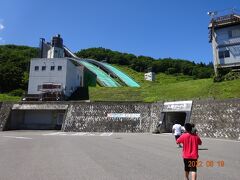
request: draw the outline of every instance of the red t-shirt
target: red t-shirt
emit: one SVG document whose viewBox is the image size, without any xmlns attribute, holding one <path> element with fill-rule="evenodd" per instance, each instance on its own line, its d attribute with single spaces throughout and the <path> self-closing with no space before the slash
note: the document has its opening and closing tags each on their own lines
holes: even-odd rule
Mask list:
<svg viewBox="0 0 240 180">
<path fill-rule="evenodd" d="M 183 134 L 177 139 L 177 143 L 182 143 L 183 145 L 183 155 L 182 153 L 183 158 L 188 159 L 197 159 L 198 157 L 198 145 L 201 145 L 202 143 L 202 142 L 198 135 L 195 134 L 185 133 Z"/>
</svg>

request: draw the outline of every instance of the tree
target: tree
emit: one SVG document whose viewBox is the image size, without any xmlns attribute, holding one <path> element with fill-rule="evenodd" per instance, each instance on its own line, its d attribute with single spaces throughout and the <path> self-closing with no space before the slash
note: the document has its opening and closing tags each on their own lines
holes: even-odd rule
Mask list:
<svg viewBox="0 0 240 180">
<path fill-rule="evenodd" d="M 8 63 L 1 66 L 0 67 L 0 80 L 1 78 L 0 85 L 0 91 L 3 92 L 7 92 L 16 89 L 21 88 L 23 75 L 23 72 L 21 68 L 17 67 L 12 63 Z"/>
<path fill-rule="evenodd" d="M 38 53 L 38 49 L 36 48 L 24 46 L 8 45 L 4 45 L 0 46 L 0 91 L 3 92 L 8 92 L 12 90 L 21 88 L 22 89 L 26 89 L 27 87 L 29 68 L 29 63 L 31 58 L 36 57 L 37 57 Z"/>
</svg>

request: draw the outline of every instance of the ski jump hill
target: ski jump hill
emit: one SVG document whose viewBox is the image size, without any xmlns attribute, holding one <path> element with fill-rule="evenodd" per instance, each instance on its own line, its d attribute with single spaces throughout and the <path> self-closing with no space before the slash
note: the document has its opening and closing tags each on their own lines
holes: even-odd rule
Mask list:
<svg viewBox="0 0 240 180">
<path fill-rule="evenodd" d="M 134 87 L 140 87 L 140 85 L 130 77 L 129 76 L 118 69 L 107 63 L 103 62 L 101 62 L 91 59 L 80 58 L 78 57 L 73 53 L 65 46 L 64 47 L 65 53 L 74 61 L 79 64 L 83 66 L 93 73 L 97 76 L 97 81 L 99 85 L 106 87 L 119 87 L 123 86 Z"/>
</svg>

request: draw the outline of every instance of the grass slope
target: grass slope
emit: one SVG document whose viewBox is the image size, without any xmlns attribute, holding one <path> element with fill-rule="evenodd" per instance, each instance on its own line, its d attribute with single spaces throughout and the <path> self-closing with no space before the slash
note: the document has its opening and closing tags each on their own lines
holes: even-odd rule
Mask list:
<svg viewBox="0 0 240 180">
<path fill-rule="evenodd" d="M 236 98 L 240 98 L 240 93 L 239 89 L 240 85 L 240 80 L 227 81 L 219 83 L 214 83 L 212 79 L 203 79 L 195 80 L 188 76 L 174 76 L 163 74 L 157 74 L 155 82 L 144 81 L 144 73 L 140 73 L 133 70 L 127 67 L 114 65 L 116 67 L 126 73 L 137 81 L 141 86 L 140 88 L 133 88 L 125 87 L 115 88 L 93 87 L 90 88 L 90 100 L 95 101 L 142 101 L 147 102 L 179 100 L 205 99 L 212 98 L 217 99 Z"/>
<path fill-rule="evenodd" d="M 8 101 L 11 102 L 9 101 L 13 102 L 17 102 L 20 101 L 21 97 L 16 96 L 12 96 L 5 94 L 0 94 L 0 102 L 4 102 Z"/>
</svg>

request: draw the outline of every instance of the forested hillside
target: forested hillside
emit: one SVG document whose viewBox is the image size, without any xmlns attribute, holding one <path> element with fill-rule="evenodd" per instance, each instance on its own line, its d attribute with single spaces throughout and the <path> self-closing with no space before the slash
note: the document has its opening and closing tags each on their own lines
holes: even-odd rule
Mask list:
<svg viewBox="0 0 240 180">
<path fill-rule="evenodd" d="M 37 57 L 38 53 L 38 52 L 37 48 L 29 47 L 25 46 L 7 45 L 2 45 L 4 46 L 0 46 L 0 92 L 8 92 L 17 89 L 26 89 L 27 87 L 28 80 L 29 62 L 31 58 L 36 57 Z"/>
<path fill-rule="evenodd" d="M 211 63 L 207 65 L 203 63 L 196 64 L 196 63 L 185 60 L 179 59 L 163 58 L 165 59 L 155 59 L 151 57 L 143 56 L 136 56 L 132 54 L 122 53 L 117 51 L 113 51 L 109 49 L 101 48 L 88 48 L 90 49 L 85 49 L 78 52 L 75 54 L 79 57 L 86 58 L 91 58 L 100 61 L 104 60 L 108 62 L 108 63 L 122 65 L 127 65 L 134 70 L 138 72 L 146 72 L 150 69 L 154 72 L 159 73 L 163 73 L 175 75 L 181 74 L 186 75 L 192 76 L 196 79 L 208 78 L 212 76 L 214 72 L 213 71 L 213 66 Z"/>
</svg>

